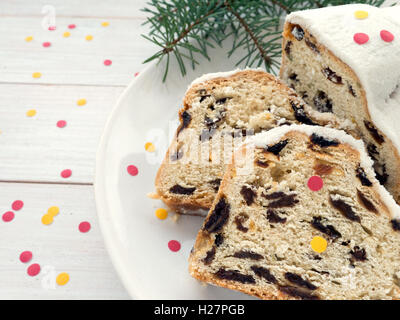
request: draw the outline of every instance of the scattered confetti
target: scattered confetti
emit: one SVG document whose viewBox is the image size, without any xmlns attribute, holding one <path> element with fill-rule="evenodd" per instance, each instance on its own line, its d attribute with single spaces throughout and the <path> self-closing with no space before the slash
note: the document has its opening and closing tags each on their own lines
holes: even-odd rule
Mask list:
<svg viewBox="0 0 400 320">
<path fill-rule="evenodd" d="M 319 236 L 315 236 L 311 241 L 310 243 L 311 247 L 315 252 L 320 253 L 324 252 L 326 250 L 327 246 L 327 241 L 323 238 Z"/>
<path fill-rule="evenodd" d="M 127 172 L 132 176 L 136 176 L 138 173 L 138 169 L 137 167 L 133 165 L 129 165 L 127 168 Z"/>
<path fill-rule="evenodd" d="M 87 102 L 86 99 L 80 99 L 77 101 L 77 105 L 79 106 L 83 106 L 86 105 Z"/>
<path fill-rule="evenodd" d="M 101 23 L 101 26 L 105 27 L 109 26 L 109 22 L 105 21 Z"/>
<path fill-rule="evenodd" d="M 155 211 L 155 213 L 156 217 L 161 220 L 165 220 L 168 216 L 168 214 L 167 210 L 163 208 L 160 208 Z"/>
<path fill-rule="evenodd" d="M 72 24 L 68 25 L 68 28 L 71 29 L 75 29 L 76 27 L 76 25 L 75 24 Z"/>
<path fill-rule="evenodd" d="M 359 11 L 355 11 L 354 14 L 355 18 L 358 19 L 363 20 L 361 19 L 366 19 L 368 16 L 368 12 L 363 10 L 357 10 Z"/>
<path fill-rule="evenodd" d="M 33 39 L 33 37 L 31 36 L 27 36 L 25 39 L 26 42 L 31 42 Z"/>
<path fill-rule="evenodd" d="M 27 270 L 28 275 L 33 277 L 34 276 L 38 275 L 39 274 L 41 269 L 39 264 L 33 264 L 29 266 Z"/>
<path fill-rule="evenodd" d="M 149 152 L 153 152 L 155 151 L 155 147 L 153 143 L 149 142 L 148 141 L 145 145 L 145 150 Z"/>
<path fill-rule="evenodd" d="M 5 222 L 9 222 L 13 220 L 15 215 L 14 216 L 14 212 L 10 211 L 6 212 L 5 212 L 2 217 L 2 220 Z"/>
<path fill-rule="evenodd" d="M 67 31 L 63 33 L 63 37 L 67 38 L 70 37 L 71 33 Z"/>
<path fill-rule="evenodd" d="M 168 247 L 171 251 L 176 252 L 180 250 L 181 249 L 181 245 L 178 241 L 174 240 L 172 240 L 168 242 Z"/>
<path fill-rule="evenodd" d="M 54 219 L 53 221 L 53 216 L 49 214 L 44 214 L 46 215 L 43 215 L 41 220 L 42 224 L 47 225 L 51 225 L 49 224 L 53 223 Z"/>
<path fill-rule="evenodd" d="M 367 34 L 363 33 L 356 33 L 353 38 L 356 43 L 361 45 L 367 43 L 369 40 L 369 36 Z"/>
<path fill-rule="evenodd" d="M 26 263 L 28 262 L 32 259 L 33 255 L 31 251 L 25 251 L 21 253 L 19 258 L 22 263 Z"/>
<path fill-rule="evenodd" d="M 47 212 L 47 214 L 53 217 L 57 215 L 58 215 L 60 210 L 59 207 L 55 206 L 53 206 L 49 208 Z"/>
<path fill-rule="evenodd" d="M 110 66 L 112 63 L 112 61 L 108 59 L 104 60 L 104 65 L 106 66 Z"/>
<path fill-rule="evenodd" d="M 12 203 L 12 208 L 14 211 L 18 211 L 22 209 L 24 205 L 23 201 L 19 200 L 17 200 Z"/>
<path fill-rule="evenodd" d="M 28 117 L 32 117 L 36 115 L 37 113 L 38 112 L 34 109 L 30 109 L 32 110 L 28 110 L 26 113 L 27 118 Z"/>
<path fill-rule="evenodd" d="M 93 40 L 93 36 L 92 35 L 88 35 L 84 38 L 88 41 L 89 41 Z"/>
<path fill-rule="evenodd" d="M 49 26 L 48 29 L 50 31 L 55 31 L 56 30 L 56 26 Z"/>
<path fill-rule="evenodd" d="M 68 283 L 69 281 L 69 274 L 65 272 L 61 272 L 63 273 L 58 274 L 56 278 L 56 281 L 58 285 L 62 286 Z"/>
<path fill-rule="evenodd" d="M 51 43 L 49 42 L 43 42 L 42 45 L 44 47 L 50 47 L 51 45 Z"/>
<path fill-rule="evenodd" d="M 61 172 L 61 177 L 63 178 L 67 178 L 71 177 L 72 173 L 73 172 L 69 169 L 66 169 Z"/>
<path fill-rule="evenodd" d="M 386 30 L 382 30 L 380 33 L 381 39 L 386 42 L 392 42 L 394 39 L 394 35 L 390 32 Z"/>
<path fill-rule="evenodd" d="M 90 231 L 91 227 L 90 223 L 86 221 L 79 223 L 79 231 L 83 233 L 85 233 L 89 231 Z"/>
<path fill-rule="evenodd" d="M 310 177 L 307 184 L 310 190 L 314 191 L 318 191 L 322 189 L 323 185 L 323 181 L 321 177 L 317 176 L 313 176 L 311 177 Z"/>
<path fill-rule="evenodd" d="M 33 78 L 39 78 L 43 75 L 39 72 L 34 72 L 32 75 Z"/>
<path fill-rule="evenodd" d="M 64 120 L 59 120 L 57 123 L 57 127 L 60 128 L 64 128 L 67 124 L 68 123 Z"/>
</svg>

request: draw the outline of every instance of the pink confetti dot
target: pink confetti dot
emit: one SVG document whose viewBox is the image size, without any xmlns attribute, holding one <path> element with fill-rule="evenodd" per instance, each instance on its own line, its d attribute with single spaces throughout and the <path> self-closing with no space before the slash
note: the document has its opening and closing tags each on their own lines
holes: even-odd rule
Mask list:
<svg viewBox="0 0 400 320">
<path fill-rule="evenodd" d="M 9 222 L 13 220 L 15 215 L 14 214 L 12 211 L 7 211 L 9 212 L 5 212 L 2 217 L 2 220 L 5 222 Z"/>
<path fill-rule="evenodd" d="M 127 172 L 132 176 L 136 176 L 138 173 L 138 169 L 137 167 L 133 165 L 129 165 L 127 168 Z"/>
<path fill-rule="evenodd" d="M 134 75 L 134 77 L 137 77 L 139 74 L 139 72 L 136 72 Z"/>
<path fill-rule="evenodd" d="M 71 177 L 72 173 L 73 172 L 69 169 L 66 169 L 61 172 L 61 177 L 63 178 L 67 178 Z"/>
<path fill-rule="evenodd" d="M 43 42 L 42 46 L 45 47 L 50 47 L 51 45 L 51 43 L 49 42 Z"/>
<path fill-rule="evenodd" d="M 314 176 L 310 177 L 307 184 L 310 190 L 314 191 L 318 191 L 322 189 L 323 185 L 323 180 L 318 176 Z"/>
<path fill-rule="evenodd" d="M 353 38 L 356 43 L 361 45 L 364 44 L 369 41 L 369 36 L 367 34 L 363 33 L 356 33 Z"/>
<path fill-rule="evenodd" d="M 38 275 L 40 272 L 41 268 L 39 264 L 33 264 L 29 266 L 27 270 L 28 275 L 33 277 L 34 276 Z"/>
<path fill-rule="evenodd" d="M 104 60 L 104 65 L 106 66 L 110 66 L 112 63 L 112 61 L 108 59 Z"/>
<path fill-rule="evenodd" d="M 85 221 L 79 224 L 79 231 L 83 233 L 85 233 L 89 231 L 90 231 L 91 227 L 91 224 L 89 222 Z"/>
<path fill-rule="evenodd" d="M 31 251 L 25 251 L 21 253 L 19 258 L 22 263 L 26 263 L 30 261 L 31 260 L 33 255 Z"/>
<path fill-rule="evenodd" d="M 49 26 L 48 29 L 50 31 L 52 31 L 56 30 L 56 26 Z"/>
<path fill-rule="evenodd" d="M 392 42 L 394 39 L 394 35 L 390 32 L 386 30 L 382 30 L 380 33 L 381 39 L 386 42 Z"/>
<path fill-rule="evenodd" d="M 57 123 L 57 127 L 60 128 L 64 128 L 67 124 L 68 123 L 64 120 L 59 120 Z"/>
<path fill-rule="evenodd" d="M 175 240 L 170 240 L 168 243 L 168 247 L 171 251 L 176 252 L 180 250 L 181 249 L 181 245 L 180 242 L 179 242 Z"/>
<path fill-rule="evenodd" d="M 76 27 L 76 25 L 75 24 L 72 24 L 68 25 L 68 28 L 71 29 L 75 29 Z"/>
<path fill-rule="evenodd" d="M 12 205 L 12 209 L 15 211 L 17 211 L 23 208 L 24 204 L 23 201 L 19 200 L 17 200 L 13 202 Z"/>
</svg>

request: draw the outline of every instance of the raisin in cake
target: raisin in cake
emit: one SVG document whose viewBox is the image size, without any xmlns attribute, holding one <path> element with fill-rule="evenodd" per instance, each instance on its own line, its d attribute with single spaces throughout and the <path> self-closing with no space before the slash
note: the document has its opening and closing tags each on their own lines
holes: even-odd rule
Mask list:
<svg viewBox="0 0 400 320">
<path fill-rule="evenodd" d="M 358 4 L 295 12 L 287 16 L 284 32 L 281 78 L 299 93 L 307 103 L 322 112 L 332 112 L 340 117 L 353 120 L 367 147 L 369 155 L 373 160 L 377 179 L 390 191 L 396 201 L 400 203 L 400 161 L 399 157 L 400 133 L 400 7 L 380 8 Z"/>
<path fill-rule="evenodd" d="M 233 148 L 243 142 L 244 136 L 249 135 L 285 124 L 296 124 L 303 123 L 311 125 L 340 126 L 346 126 L 345 122 L 338 121 L 334 115 L 317 112 L 303 102 L 293 90 L 289 88 L 273 76 L 260 70 L 245 70 L 225 73 L 209 74 L 194 81 L 188 90 L 184 99 L 184 107 L 180 112 L 180 125 L 156 177 L 156 191 L 161 198 L 169 207 L 178 212 L 183 213 L 200 209 L 208 210 L 211 206 L 217 191 L 225 169 L 225 164 L 231 161 Z"/>
<path fill-rule="evenodd" d="M 208 283 L 236 290 L 265 299 L 400 299 L 400 210 L 392 197 L 374 176 L 371 160 L 366 153 L 361 140 L 356 140 L 339 129 L 301 125 L 279 127 L 259 134 L 239 148 L 235 155 L 234 163 L 228 166 L 214 203 L 198 235 L 190 257 L 190 272 L 193 277 Z M 322 237 L 327 245 L 326 250 L 312 249 L 310 242 L 316 237 Z M 309 177 L 320 177 L 324 183 L 322 189 L 314 188 L 309 182 Z M 242 171 L 250 162 L 252 170 Z"/>
</svg>

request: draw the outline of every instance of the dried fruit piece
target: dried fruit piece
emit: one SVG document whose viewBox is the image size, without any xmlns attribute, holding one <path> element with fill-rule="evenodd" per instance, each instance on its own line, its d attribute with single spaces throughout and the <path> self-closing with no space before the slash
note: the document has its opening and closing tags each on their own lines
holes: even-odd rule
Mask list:
<svg viewBox="0 0 400 320">
<path fill-rule="evenodd" d="M 364 248 L 360 248 L 359 246 L 354 246 L 353 251 L 352 249 L 349 253 L 353 256 L 354 259 L 359 261 L 363 261 L 367 260 L 367 257 L 366 252 Z"/>
<path fill-rule="evenodd" d="M 246 186 L 243 186 L 240 192 L 240 193 L 243 197 L 247 205 L 250 206 L 254 201 L 255 196 L 256 198 L 256 193 L 250 188 Z"/>
<path fill-rule="evenodd" d="M 208 182 L 214 187 L 212 188 L 216 191 L 218 191 L 221 181 L 222 180 L 218 178 L 216 179 Z"/>
<path fill-rule="evenodd" d="M 229 217 L 230 205 L 226 202 L 224 197 L 222 197 L 218 202 L 215 207 L 205 224 L 204 229 L 211 233 L 218 232 L 220 231 L 227 221 Z"/>
<path fill-rule="evenodd" d="M 180 115 L 181 124 L 180 125 L 177 132 L 177 135 L 179 135 L 182 130 L 188 127 L 192 119 L 191 115 L 185 110 Z"/>
<path fill-rule="evenodd" d="M 330 225 L 324 225 L 322 222 L 323 218 L 319 216 L 317 217 L 313 217 L 313 219 L 311 222 L 312 227 L 313 227 L 318 230 L 325 234 L 334 239 L 339 238 L 342 236 L 340 232 L 335 229 L 334 226 Z"/>
<path fill-rule="evenodd" d="M 203 260 L 204 264 L 207 265 L 211 264 L 211 263 L 215 257 L 216 252 L 216 248 L 213 246 L 211 250 L 210 250 L 206 253 L 206 257 Z"/>
<path fill-rule="evenodd" d="M 333 207 L 339 211 L 347 218 L 352 221 L 361 222 L 361 221 L 360 217 L 356 215 L 351 206 L 341 199 L 339 198 L 334 199 L 331 194 L 330 198 L 330 202 Z"/>
<path fill-rule="evenodd" d="M 303 289 L 300 289 L 296 287 L 292 286 L 279 286 L 279 290 L 282 292 L 294 297 L 303 299 L 304 300 L 319 300 L 319 297 L 316 295 L 312 294 L 309 292 Z"/>
<path fill-rule="evenodd" d="M 316 109 L 320 112 L 332 112 L 333 106 L 332 102 L 328 97 L 325 92 L 321 91 L 317 91 L 319 92 L 314 96 L 313 102 Z"/>
<path fill-rule="evenodd" d="M 294 110 L 294 115 L 296 120 L 301 123 L 309 125 L 316 125 L 306 114 L 302 105 L 298 107 L 294 102 L 291 102 L 292 109 Z"/>
<path fill-rule="evenodd" d="M 267 268 L 261 267 L 256 265 L 252 265 L 254 266 L 251 266 L 251 270 L 259 277 L 265 279 L 267 282 L 276 284 L 277 282 L 276 278 L 270 273 L 270 272 Z"/>
<path fill-rule="evenodd" d="M 285 46 L 285 49 L 284 50 L 287 56 L 290 58 L 291 51 L 292 41 L 288 41 Z"/>
<path fill-rule="evenodd" d="M 193 194 L 196 189 L 195 187 L 183 187 L 179 185 L 174 185 L 174 186 L 169 189 L 169 190 L 171 193 L 180 194 L 189 195 Z"/>
<path fill-rule="evenodd" d="M 243 274 L 236 270 L 225 270 L 224 268 L 220 268 L 215 274 L 216 277 L 220 279 L 235 281 L 243 283 L 247 283 L 254 284 L 255 280 L 252 276 Z"/>
<path fill-rule="evenodd" d="M 357 194 L 359 202 L 368 210 L 377 214 L 378 214 L 378 211 L 374 204 L 361 192 L 358 190 L 357 189 Z"/>
<path fill-rule="evenodd" d="M 269 222 L 274 223 L 285 223 L 287 219 L 286 218 L 282 218 L 274 211 L 270 209 L 268 209 L 267 212 L 267 218 Z"/>
<path fill-rule="evenodd" d="M 315 290 L 318 288 L 310 282 L 304 279 L 300 276 L 294 273 L 289 272 L 285 272 L 285 277 L 288 281 L 301 287 L 303 287 L 310 290 Z"/>
<path fill-rule="evenodd" d="M 312 41 L 307 38 L 305 40 L 306 45 L 313 51 L 318 54 L 320 54 L 320 52 L 317 47 Z"/>
<path fill-rule="evenodd" d="M 275 144 L 276 145 L 269 146 L 266 148 L 264 149 L 268 152 L 270 152 L 273 153 L 275 155 L 279 155 L 279 154 L 288 143 L 288 142 L 287 138 L 286 140 L 283 140 Z"/>
<path fill-rule="evenodd" d="M 365 186 L 372 186 L 372 182 L 368 179 L 366 174 L 362 167 L 358 167 L 356 170 L 356 175 L 359 179 L 360 180 L 362 185 Z"/>
<path fill-rule="evenodd" d="M 322 163 L 316 163 L 313 168 L 314 170 L 316 175 L 320 176 L 327 175 L 331 174 L 334 168 L 332 166 Z"/>
<path fill-rule="evenodd" d="M 243 215 L 239 215 L 237 216 L 236 216 L 234 221 L 237 227 L 237 229 L 245 233 L 248 231 L 248 228 L 243 226 L 243 222 L 244 223 L 246 219 Z"/>
<path fill-rule="evenodd" d="M 343 84 L 342 79 L 343 78 L 335 73 L 337 72 L 335 72 L 328 67 L 321 70 L 322 72 L 328 80 L 336 84 L 340 84 L 339 85 Z"/>
<path fill-rule="evenodd" d="M 318 135 L 314 133 L 313 132 L 310 139 L 313 144 L 316 144 L 323 148 L 326 147 L 336 146 L 340 144 L 339 143 L 337 140 L 330 140 Z"/>
<path fill-rule="evenodd" d="M 385 141 L 383 136 L 380 134 L 378 130 L 370 121 L 364 120 L 364 124 L 366 128 L 370 133 L 371 135 L 378 144 L 382 144 Z"/>
<path fill-rule="evenodd" d="M 400 231 L 400 220 L 398 219 L 393 219 L 391 220 L 392 228 L 396 231 Z"/>
<path fill-rule="evenodd" d="M 269 203 L 267 207 L 271 209 L 276 208 L 289 207 L 291 207 L 296 206 L 294 205 L 300 201 L 294 198 L 296 198 L 296 194 L 284 194 L 283 196 L 274 201 Z"/>
<path fill-rule="evenodd" d="M 237 258 L 244 259 L 249 259 L 258 261 L 259 260 L 263 259 L 263 256 L 259 254 L 255 253 L 251 251 L 241 250 L 243 251 L 240 251 L 236 252 L 233 256 Z"/>
<path fill-rule="evenodd" d="M 295 40 L 301 41 L 304 37 L 305 33 L 303 29 L 300 26 L 296 25 L 292 28 L 291 34 L 292 32 L 292 35 L 297 39 Z"/>
</svg>

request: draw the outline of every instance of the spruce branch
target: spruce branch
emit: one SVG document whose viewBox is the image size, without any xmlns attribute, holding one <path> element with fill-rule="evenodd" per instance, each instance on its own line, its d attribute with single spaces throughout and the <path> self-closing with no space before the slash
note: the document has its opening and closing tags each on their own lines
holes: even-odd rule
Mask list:
<svg viewBox="0 0 400 320">
<path fill-rule="evenodd" d="M 158 51 L 143 62 L 147 63 L 154 60 L 160 61 L 166 59 L 163 81 L 165 81 L 168 74 L 171 56 L 175 59 L 183 76 L 187 73 L 186 65 L 188 61 L 193 69 L 195 69 L 199 55 L 211 61 L 208 51 L 216 45 L 222 46 L 223 41 L 229 37 L 233 37 L 233 43 L 228 53 L 228 58 L 239 49 L 245 50 L 243 56 L 237 61 L 237 65 L 244 64 L 249 67 L 263 65 L 267 71 L 273 72 L 279 68 L 281 52 L 281 19 L 285 15 L 294 11 L 354 3 L 364 3 L 379 7 L 385 0 L 244 0 L 150 0 L 147 7 L 142 9 L 148 16 L 145 24 L 149 25 L 149 31 L 147 35 L 141 35 L 159 47 Z"/>
</svg>

